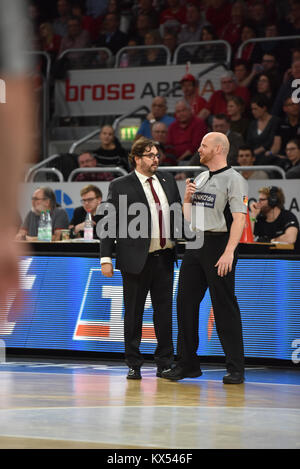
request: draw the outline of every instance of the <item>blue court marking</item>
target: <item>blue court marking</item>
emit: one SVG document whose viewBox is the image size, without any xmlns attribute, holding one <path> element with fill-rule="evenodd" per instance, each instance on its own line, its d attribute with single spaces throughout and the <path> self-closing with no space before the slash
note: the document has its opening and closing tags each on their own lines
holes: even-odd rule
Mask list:
<svg viewBox="0 0 300 469">
<path fill-rule="evenodd" d="M 74 362 L 70 363 L 48 362 L 34 362 L 20 361 L 18 362 L 4 362 L 0 363 L 0 373 L 5 372 L 16 373 L 20 372 L 37 373 L 74 374 L 93 374 L 97 375 L 101 374 L 108 375 L 106 374 L 126 376 L 128 368 L 122 364 L 116 364 L 116 365 L 100 363 L 78 363 Z M 245 378 L 247 383 L 277 384 L 286 385 L 293 385 L 300 386 L 300 368 L 295 366 L 295 369 L 289 368 L 246 367 Z M 184 382 L 221 381 L 226 371 L 223 367 L 202 366 L 203 374 L 201 377 L 190 379 L 185 379 L 179 382 Z M 149 378 L 155 377 L 157 367 L 146 365 L 142 367 L 142 377 Z"/>
</svg>

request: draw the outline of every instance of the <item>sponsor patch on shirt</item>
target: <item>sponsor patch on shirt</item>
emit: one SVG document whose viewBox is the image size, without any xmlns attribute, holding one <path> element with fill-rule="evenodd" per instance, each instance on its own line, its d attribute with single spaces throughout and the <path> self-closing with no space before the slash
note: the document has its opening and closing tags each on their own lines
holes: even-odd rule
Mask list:
<svg viewBox="0 0 300 469">
<path fill-rule="evenodd" d="M 243 196 L 243 202 L 245 206 L 248 206 L 248 197 L 247 196 Z"/>
<path fill-rule="evenodd" d="M 215 206 L 216 194 L 205 193 L 201 192 L 195 192 L 193 196 L 193 205 L 200 204 L 201 204 L 205 207 L 212 208 Z"/>
</svg>

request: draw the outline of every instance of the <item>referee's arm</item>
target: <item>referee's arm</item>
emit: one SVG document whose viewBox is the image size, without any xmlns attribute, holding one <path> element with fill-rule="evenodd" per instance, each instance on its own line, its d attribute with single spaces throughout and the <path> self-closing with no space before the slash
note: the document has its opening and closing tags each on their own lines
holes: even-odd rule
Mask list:
<svg viewBox="0 0 300 469">
<path fill-rule="evenodd" d="M 229 238 L 224 252 L 214 267 L 218 267 L 218 274 L 222 277 L 232 270 L 232 266 L 234 258 L 234 252 L 241 238 L 245 225 L 246 218 L 246 214 L 239 212 L 232 212 L 233 221 L 231 225 Z"/>
</svg>

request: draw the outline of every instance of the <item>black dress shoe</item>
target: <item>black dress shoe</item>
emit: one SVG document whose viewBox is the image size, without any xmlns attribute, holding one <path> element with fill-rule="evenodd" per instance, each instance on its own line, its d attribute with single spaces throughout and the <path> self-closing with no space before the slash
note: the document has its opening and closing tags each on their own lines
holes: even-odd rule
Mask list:
<svg viewBox="0 0 300 469">
<path fill-rule="evenodd" d="M 175 381 L 180 380 L 186 378 L 194 378 L 198 377 L 202 375 L 202 373 L 200 369 L 187 371 L 182 368 L 183 367 L 177 366 L 175 368 L 166 370 L 162 372 L 162 377 L 166 379 L 174 380 Z"/>
<path fill-rule="evenodd" d="M 162 378 L 165 371 L 169 371 L 174 368 L 174 364 L 173 366 L 167 367 L 159 367 L 157 368 L 156 377 Z"/>
<path fill-rule="evenodd" d="M 236 372 L 232 372 L 227 374 L 223 377 L 223 383 L 226 384 L 240 384 L 244 382 L 244 376 L 242 373 Z"/>
<path fill-rule="evenodd" d="M 127 374 L 127 379 L 133 379 L 138 380 L 142 379 L 141 372 L 140 373 L 140 368 L 129 368 L 128 375 Z"/>
</svg>

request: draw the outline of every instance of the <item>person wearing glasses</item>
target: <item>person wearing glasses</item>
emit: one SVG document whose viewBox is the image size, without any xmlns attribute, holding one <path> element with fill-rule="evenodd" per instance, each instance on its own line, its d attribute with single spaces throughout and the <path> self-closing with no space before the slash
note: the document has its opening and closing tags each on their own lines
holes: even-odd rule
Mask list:
<svg viewBox="0 0 300 469">
<path fill-rule="evenodd" d="M 81 202 L 82 206 L 75 208 L 72 219 L 70 222 L 69 229 L 71 230 L 71 234 L 73 238 L 78 237 L 83 237 L 84 233 L 84 223 L 86 218 L 87 212 L 90 212 L 94 226 L 94 239 L 97 238 L 96 227 L 98 221 L 100 220 L 101 216 L 97 214 L 98 209 L 102 201 L 102 191 L 96 186 L 91 184 L 82 188 L 80 192 L 81 198 Z"/>
<path fill-rule="evenodd" d="M 295 252 L 300 252 L 300 247 L 299 224 L 297 217 L 290 211 L 284 208 L 285 198 L 283 191 L 280 187 L 273 186 L 271 187 L 262 187 L 259 191 L 258 202 L 253 202 L 250 206 L 250 218 L 253 232 L 256 240 L 262 242 L 279 242 L 283 243 L 294 244 L 294 248 Z"/>
<path fill-rule="evenodd" d="M 38 227 L 41 213 L 48 211 L 49 209 L 52 221 L 52 240 L 56 241 L 60 239 L 61 234 L 60 230 L 68 228 L 69 222 L 67 212 L 62 208 L 57 206 L 56 197 L 54 191 L 49 187 L 40 187 L 34 191 L 32 198 L 32 207 L 26 216 L 24 222 L 21 227 L 16 236 L 16 240 L 24 240 L 31 241 L 37 239 L 38 233 Z"/>
<path fill-rule="evenodd" d="M 114 273 L 112 261 L 114 249 L 116 253 L 116 268 L 121 270 L 123 281 L 123 295 L 125 312 L 124 321 L 125 358 L 129 370 L 127 379 L 141 379 L 141 367 L 143 363 L 143 357 L 140 351 L 143 326 L 143 315 L 147 296 L 150 291 L 153 309 L 153 320 L 157 343 L 154 357 L 157 367 L 157 376 L 161 377 L 163 370 L 169 368 L 173 362 L 172 321 L 172 298 L 176 237 L 180 236 L 179 227 L 182 220 L 181 199 L 176 182 L 171 174 L 158 171 L 159 163 L 159 148 L 156 142 L 141 136 L 133 145 L 129 157 L 130 162 L 134 169 L 130 174 L 116 179 L 110 183 L 107 200 L 104 209 L 108 213 L 101 221 L 102 227 L 100 238 L 101 271 L 104 276 L 110 278 Z"/>
</svg>

